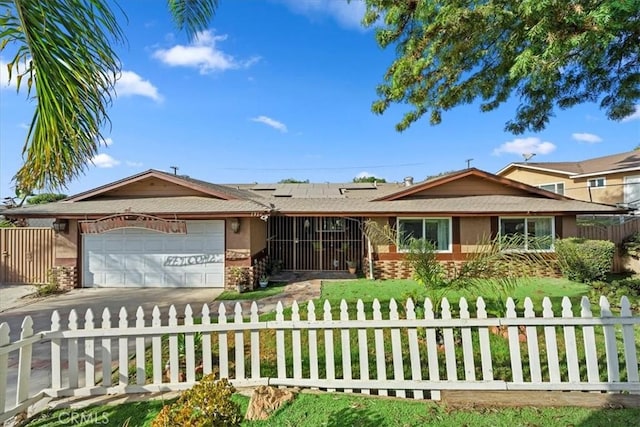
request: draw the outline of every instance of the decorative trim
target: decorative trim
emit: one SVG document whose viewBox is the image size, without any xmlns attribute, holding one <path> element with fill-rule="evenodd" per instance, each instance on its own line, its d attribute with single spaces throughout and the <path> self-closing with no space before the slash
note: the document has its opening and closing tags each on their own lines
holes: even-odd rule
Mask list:
<svg viewBox="0 0 640 427">
<path fill-rule="evenodd" d="M 116 229 L 129 228 L 147 229 L 168 234 L 187 234 L 186 220 L 166 220 L 162 218 L 145 214 L 133 213 L 122 213 L 108 216 L 95 220 L 89 220 L 79 221 L 80 230 L 82 234 L 98 234 Z"/>
</svg>

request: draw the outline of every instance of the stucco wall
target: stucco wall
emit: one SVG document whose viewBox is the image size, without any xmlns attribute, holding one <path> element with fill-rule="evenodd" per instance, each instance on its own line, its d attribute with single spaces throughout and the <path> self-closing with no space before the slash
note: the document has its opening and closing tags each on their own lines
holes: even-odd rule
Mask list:
<svg viewBox="0 0 640 427">
<path fill-rule="evenodd" d="M 78 256 L 78 245 L 80 237 L 79 229 L 77 220 L 69 220 L 69 223 L 67 232 L 56 233 L 55 237 L 54 252 L 54 266 L 77 266 Z"/>
<path fill-rule="evenodd" d="M 580 200 L 591 201 L 599 203 L 614 204 L 624 202 L 624 177 L 636 176 L 640 175 L 638 172 L 601 175 L 606 178 L 606 187 L 594 188 L 589 189 L 588 184 L 589 179 L 602 177 L 596 176 L 572 179 L 564 175 L 551 173 L 542 171 L 535 171 L 515 167 L 504 173 L 502 176 L 534 186 L 557 183 L 564 183 L 566 196 Z"/>
</svg>

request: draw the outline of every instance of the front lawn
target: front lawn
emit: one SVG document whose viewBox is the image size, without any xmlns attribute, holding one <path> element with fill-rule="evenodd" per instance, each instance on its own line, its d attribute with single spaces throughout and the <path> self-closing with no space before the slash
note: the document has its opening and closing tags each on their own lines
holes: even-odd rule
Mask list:
<svg viewBox="0 0 640 427">
<path fill-rule="evenodd" d="M 564 426 L 572 425 L 584 427 L 609 425 L 614 426 L 625 426 L 636 425 L 640 415 L 640 409 L 542 408 L 495 408 L 453 409 L 431 401 L 416 401 L 400 399 L 367 397 L 350 394 L 326 393 L 318 394 L 302 393 L 290 404 L 282 408 L 265 421 L 244 421 L 241 426 L 360 426 L 364 427 L 409 426 Z M 64 409 L 53 412 L 43 413 L 26 426 L 32 427 L 73 425 L 78 427 L 100 425 L 150 426 L 152 420 L 162 407 L 162 401 L 129 403 L 117 406 L 98 406 L 77 410 Z M 240 404 L 243 415 L 248 405 L 248 397 L 234 394 L 233 400 Z"/>
<path fill-rule="evenodd" d="M 323 282 L 321 300 L 327 299 L 331 302 L 339 302 L 343 299 L 349 302 L 354 302 L 361 298 L 365 302 L 371 302 L 375 297 L 380 301 L 389 301 L 392 297 L 398 301 L 404 301 L 408 297 L 418 297 L 421 302 L 428 295 L 425 287 L 412 280 L 374 280 L 363 279 L 347 281 L 329 281 Z M 512 296 L 522 302 L 526 296 L 531 298 L 535 304 L 540 304 L 544 296 L 555 298 L 566 296 L 572 298 L 588 295 L 589 286 L 585 284 L 571 281 L 563 278 L 527 278 L 519 281 L 519 285 Z M 492 297 L 493 290 L 488 284 L 485 290 L 475 291 L 463 291 L 453 290 L 445 295 L 451 301 L 458 300 L 461 296 L 470 300 L 474 300 L 479 296 L 483 296 L 483 298 Z"/>
</svg>

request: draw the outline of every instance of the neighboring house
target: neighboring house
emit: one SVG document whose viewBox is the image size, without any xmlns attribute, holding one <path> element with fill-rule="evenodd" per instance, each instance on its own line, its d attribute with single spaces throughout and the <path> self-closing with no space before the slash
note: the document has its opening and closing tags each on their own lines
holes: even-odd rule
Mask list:
<svg viewBox="0 0 640 427">
<path fill-rule="evenodd" d="M 354 261 L 365 274 L 373 271 L 376 278 L 406 277 L 410 274 L 403 262 L 405 248 L 396 244 L 372 246 L 371 254 L 361 226 L 367 218 L 396 227 L 401 235 L 427 238 L 436 244 L 440 261 L 452 263 L 460 262 L 484 239 L 502 234 L 518 234 L 548 239 L 545 251 L 553 251 L 554 239 L 576 235 L 576 214 L 619 214 L 627 211 L 607 205 L 574 200 L 554 193 L 472 168 L 417 183 L 405 179 L 405 183 L 289 184 L 258 184 L 218 185 L 154 170 L 150 170 L 74 196 L 59 202 L 13 209 L 10 216 L 24 218 L 55 218 L 56 240 L 55 265 L 79 287 L 108 286 L 224 287 L 232 267 L 245 268 L 254 282 L 270 264 L 292 271 L 347 271 L 347 261 Z"/>
<path fill-rule="evenodd" d="M 635 208 L 640 207 L 640 150 L 606 156 L 575 162 L 520 162 L 512 163 L 497 172 L 497 175 L 525 183 L 576 199 Z"/>
</svg>

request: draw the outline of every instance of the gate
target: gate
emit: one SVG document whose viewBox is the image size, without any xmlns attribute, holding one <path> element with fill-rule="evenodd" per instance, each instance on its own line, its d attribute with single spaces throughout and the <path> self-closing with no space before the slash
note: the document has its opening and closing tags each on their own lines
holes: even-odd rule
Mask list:
<svg viewBox="0 0 640 427">
<path fill-rule="evenodd" d="M 361 230 L 362 218 L 340 217 L 294 217 L 276 216 L 269 219 L 268 249 L 271 260 L 278 262 L 283 270 L 304 271 L 343 271 L 348 269 L 347 261 L 355 262 L 357 267 L 361 268 L 360 264 L 363 257 L 363 234 Z"/>
<path fill-rule="evenodd" d="M 16 228 L 0 228 L 0 284 L 27 284 L 46 283 L 48 279 L 47 275 L 53 265 L 54 251 L 54 231 L 50 228 L 18 227 Z"/>
</svg>

